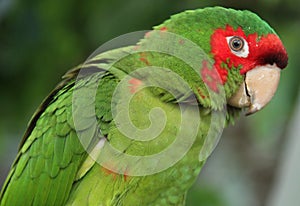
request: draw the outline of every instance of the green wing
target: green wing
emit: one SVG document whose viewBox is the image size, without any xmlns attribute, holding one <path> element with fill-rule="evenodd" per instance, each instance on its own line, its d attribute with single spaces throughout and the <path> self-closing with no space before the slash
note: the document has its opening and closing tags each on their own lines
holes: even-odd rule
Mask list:
<svg viewBox="0 0 300 206">
<path fill-rule="evenodd" d="M 12 206 L 16 205 L 63 205 L 67 200 L 78 171 L 81 166 L 82 162 L 86 159 L 87 155 L 78 138 L 74 126 L 72 112 L 72 94 L 74 89 L 75 79 L 79 71 L 83 67 L 79 66 L 66 74 L 62 83 L 57 86 L 43 102 L 33 117 L 23 138 L 18 155 L 5 182 L 0 195 L 0 206 L 8 205 Z M 100 118 L 105 116 L 103 126 L 110 121 L 105 115 L 110 108 L 105 108 L 107 104 L 103 101 L 101 113 L 99 112 Z M 87 71 L 91 70 L 105 76 L 106 71 L 87 64 L 84 66 Z M 86 124 L 84 129 L 89 129 L 95 125 Z"/>
<path fill-rule="evenodd" d="M 133 141 L 123 137 L 112 120 L 111 107 L 113 93 L 120 80 L 132 70 L 143 66 L 138 55 L 133 55 L 109 68 L 111 63 L 128 52 L 128 48 L 123 50 L 116 50 L 104 53 L 95 57 L 85 64 L 67 73 L 64 80 L 45 100 L 32 119 L 21 145 L 18 156 L 5 183 L 1 193 L 0 206 L 9 205 L 100 205 L 158 205 L 178 205 L 183 204 L 186 191 L 194 181 L 203 163 L 198 161 L 198 154 L 208 127 L 205 122 L 210 122 L 209 117 L 202 121 L 201 127 L 198 132 L 198 140 L 194 143 L 195 147 L 189 151 L 183 159 L 165 171 L 157 174 L 144 177 L 128 177 L 116 174 L 103 168 L 88 156 L 77 135 L 87 131 L 89 147 L 92 151 L 99 139 L 104 138 L 119 150 L 132 155 L 142 156 L 154 154 L 161 151 L 173 142 L 179 127 L 181 111 L 177 104 L 169 94 L 162 90 L 145 89 L 133 98 L 131 117 L 137 128 L 147 128 L 149 124 L 148 113 L 156 106 L 165 110 L 169 120 L 160 137 L 148 142 Z M 76 105 L 73 105 L 74 91 L 79 88 L 84 88 L 83 97 L 88 104 L 96 104 L 94 113 L 89 110 L 85 112 L 80 111 L 80 125 L 76 125 L 77 132 L 75 129 L 73 116 L 77 112 Z M 87 73 L 95 74 L 96 80 L 100 78 L 95 99 L 91 98 L 94 90 L 92 78 L 85 80 L 79 79 L 75 85 L 75 80 L 81 68 Z M 192 118 L 199 118 L 193 109 L 198 106 L 194 105 L 185 109 L 193 124 Z M 190 127 L 182 127 L 183 132 L 189 135 Z M 163 57 L 164 61 L 156 63 L 158 66 L 166 64 L 167 59 Z M 185 102 L 189 95 L 182 95 L 181 101 Z M 122 90 L 121 94 L 126 96 L 130 90 L 125 86 L 127 93 Z M 96 113 L 96 123 L 89 120 L 94 117 Z M 98 136 L 98 126 L 100 127 L 102 136 Z M 200 109 L 205 117 L 208 113 Z M 147 82 L 145 75 L 142 80 Z M 173 59 L 168 60 L 172 64 Z M 177 186 L 173 187 L 175 181 Z M 176 82 L 174 78 L 171 82 Z"/>
</svg>

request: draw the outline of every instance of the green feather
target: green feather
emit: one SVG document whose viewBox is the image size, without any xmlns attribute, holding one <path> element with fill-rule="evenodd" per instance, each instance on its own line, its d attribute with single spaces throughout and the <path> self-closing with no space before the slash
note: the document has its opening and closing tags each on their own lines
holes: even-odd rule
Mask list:
<svg viewBox="0 0 300 206">
<path fill-rule="evenodd" d="M 130 46 L 109 51 L 96 55 L 83 64 L 71 70 L 64 76 L 62 81 L 45 99 L 32 117 L 20 146 L 19 152 L 0 194 L 0 206 L 39 205 L 102 205 L 121 206 L 184 205 L 186 193 L 196 179 L 207 157 L 214 147 L 220 131 L 238 115 L 239 109 L 228 106 L 227 113 L 222 113 L 226 105 L 226 100 L 236 91 L 243 81 L 243 76 L 239 74 L 239 68 L 225 68 L 229 71 L 228 80 L 224 86 L 224 98 L 213 99 L 219 94 L 210 94 L 199 74 L 203 61 L 213 64 L 210 52 L 210 38 L 216 28 L 225 28 L 228 23 L 234 28 L 242 27 L 247 35 L 255 32 L 260 36 L 270 33 L 275 33 L 273 29 L 256 15 L 250 12 L 215 7 L 184 12 L 176 15 L 153 29 L 160 31 L 155 35 L 161 35 L 164 29 L 181 36 L 175 43 L 165 47 L 163 42 L 167 39 L 160 39 L 151 32 L 135 46 Z M 110 145 L 129 156 L 148 156 L 158 154 L 176 142 L 176 136 L 182 131 L 181 144 L 169 154 L 153 160 L 151 165 L 140 160 L 128 165 L 121 155 L 106 152 Z M 167 165 L 178 153 L 183 155 L 166 169 L 153 174 L 139 176 L 127 175 L 137 171 L 153 171 L 162 165 Z M 186 38 L 199 47 L 201 51 L 185 50 L 177 50 L 179 44 L 185 43 L 182 38 Z M 154 124 L 165 127 L 154 138 L 144 142 L 144 138 L 153 135 L 156 131 L 144 132 Z M 176 51 L 191 60 L 195 60 L 196 65 L 190 65 L 183 59 L 165 53 Z M 127 138 L 126 132 L 142 138 L 138 139 Z M 141 53 L 134 49 L 138 48 L 149 48 L 149 51 Z M 195 138 L 190 145 L 189 138 L 195 130 Z M 125 100 L 131 96 L 129 110 Z M 159 113 L 152 112 L 157 108 L 161 108 L 164 112 Z M 122 122 L 127 128 L 125 132 L 120 130 Z M 152 86 L 138 90 L 143 84 Z M 112 170 L 116 168 L 121 170 L 120 175 Z M 106 169 L 96 161 L 111 167 Z M 160 68 L 169 68 L 162 74 Z M 188 115 L 188 121 L 184 121 L 183 115 Z M 189 148 L 186 153 L 181 152 L 185 147 Z M 142 73 L 137 69 L 147 67 Z M 117 112 L 111 109 L 119 105 Z M 157 48 L 166 52 L 155 52 Z M 87 76 L 82 76 L 81 71 L 85 72 Z M 125 118 L 120 122 L 116 121 L 120 118 Z M 91 152 L 89 157 L 86 150 Z M 192 68 L 198 68 L 198 72 Z M 125 119 L 126 115 L 131 118 Z"/>
</svg>

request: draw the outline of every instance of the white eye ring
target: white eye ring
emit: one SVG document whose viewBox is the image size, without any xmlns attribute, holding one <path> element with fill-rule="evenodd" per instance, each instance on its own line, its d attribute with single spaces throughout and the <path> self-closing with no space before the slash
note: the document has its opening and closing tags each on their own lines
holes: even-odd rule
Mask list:
<svg viewBox="0 0 300 206">
<path fill-rule="evenodd" d="M 239 57 L 246 58 L 248 57 L 249 53 L 249 47 L 248 43 L 244 38 L 237 36 L 229 36 L 231 37 L 226 37 L 227 42 L 229 47 L 230 48 L 232 53 Z"/>
</svg>

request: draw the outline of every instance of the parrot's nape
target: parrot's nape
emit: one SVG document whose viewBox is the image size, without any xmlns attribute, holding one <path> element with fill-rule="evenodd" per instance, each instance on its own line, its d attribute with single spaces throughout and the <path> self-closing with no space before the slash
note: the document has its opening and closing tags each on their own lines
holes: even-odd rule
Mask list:
<svg viewBox="0 0 300 206">
<path fill-rule="evenodd" d="M 281 70 L 287 66 L 288 55 L 279 37 L 269 25 L 252 12 L 214 7 L 183 12 L 173 16 L 147 33 L 136 45 L 128 46 L 96 54 L 84 63 L 66 73 L 62 81 L 42 103 L 32 118 L 20 146 L 19 151 L 1 191 L 0 198 L 0 206 L 39 205 L 82 205 L 124 206 L 185 205 L 186 193 L 195 180 L 224 127 L 235 119 L 239 112 L 245 110 L 247 114 L 252 114 L 260 110 L 271 100 L 278 86 Z"/>
</svg>

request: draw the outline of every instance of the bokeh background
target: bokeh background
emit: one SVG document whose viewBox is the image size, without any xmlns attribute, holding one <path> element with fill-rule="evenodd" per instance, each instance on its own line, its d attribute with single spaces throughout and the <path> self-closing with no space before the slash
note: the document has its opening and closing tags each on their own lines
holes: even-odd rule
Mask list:
<svg viewBox="0 0 300 206">
<path fill-rule="evenodd" d="M 281 37 L 288 51 L 290 59 L 288 68 L 282 72 L 282 79 L 277 93 L 270 105 L 262 111 L 250 117 L 241 117 L 237 124 L 226 129 L 220 142 L 201 173 L 197 182 L 189 193 L 187 201 L 189 206 L 298 206 L 300 201 L 300 133 L 298 128 L 300 124 L 299 77 L 298 65 L 300 64 L 299 52 L 300 22 L 300 1 L 290 0 L 220 0 L 216 1 L 198 0 L 89 0 L 85 1 L 75 0 L 60 1 L 56 0 L 30 1 L 0 0 L 0 188 L 8 172 L 11 164 L 17 152 L 17 148 L 31 116 L 41 101 L 59 81 L 62 75 L 69 69 L 84 61 L 98 46 L 113 38 L 126 33 L 141 30 L 147 30 L 163 21 L 173 14 L 185 10 L 217 5 L 241 9 L 248 9 L 257 13 L 271 24 Z"/>
</svg>

